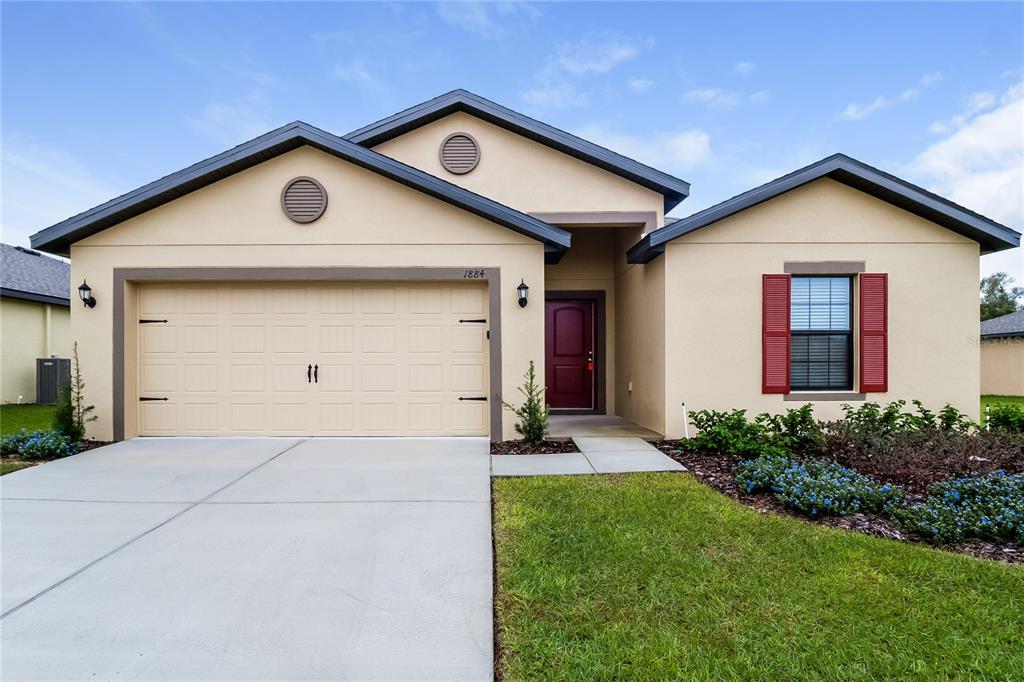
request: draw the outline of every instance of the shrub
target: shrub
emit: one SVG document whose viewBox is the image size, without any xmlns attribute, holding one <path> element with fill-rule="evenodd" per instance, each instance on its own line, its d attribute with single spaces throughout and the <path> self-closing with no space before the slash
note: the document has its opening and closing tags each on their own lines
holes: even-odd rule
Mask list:
<svg viewBox="0 0 1024 682">
<path fill-rule="evenodd" d="M 916 412 L 905 412 L 906 401 L 898 400 L 881 407 L 878 403 L 868 402 L 856 407 L 846 404 L 841 407 L 845 415 L 842 420 L 829 425 L 830 431 L 842 431 L 859 437 L 880 440 L 903 434 L 938 430 L 946 432 L 967 433 L 977 428 L 976 424 L 963 413 L 948 403 L 937 414 L 928 409 L 918 400 L 912 401 Z"/>
<path fill-rule="evenodd" d="M 97 419 L 96 415 L 89 415 L 95 408 L 91 405 L 84 405 L 84 392 L 85 384 L 81 377 L 77 347 L 77 341 L 73 346 L 73 357 L 71 377 L 68 382 L 63 383 L 58 392 L 58 398 L 53 420 L 53 429 L 73 441 L 78 442 L 84 438 L 86 431 L 85 424 Z"/>
<path fill-rule="evenodd" d="M 955 479 L 934 484 L 929 490 L 929 496 L 923 503 L 911 505 L 894 513 L 894 518 L 908 529 L 944 542 L 952 542 L 967 537 L 999 539 L 1024 543 L 1024 474 L 1009 475 L 1001 470 L 987 475 Z"/>
<path fill-rule="evenodd" d="M 905 492 L 897 486 L 881 483 L 828 459 L 811 459 L 801 461 L 775 456 L 764 456 L 757 459 L 741 462 L 736 468 L 737 483 L 748 492 L 769 492 L 787 507 L 806 513 L 814 517 L 829 515 L 843 516 L 858 513 L 887 513 L 901 505 Z"/>
<path fill-rule="evenodd" d="M 988 473 L 1002 469 L 1010 473 L 1024 472 L 1024 435 L 997 431 L 963 433 L 952 431 L 933 430 L 904 432 L 881 439 L 854 433 L 844 429 L 830 429 L 827 435 L 827 450 L 830 456 L 841 464 L 880 479 L 908 486 L 916 491 L 924 492 L 931 484 L 948 478 Z"/>
<path fill-rule="evenodd" d="M 525 396 L 525 401 L 520 407 L 516 407 L 506 402 L 503 403 L 505 407 L 513 412 L 519 419 L 514 425 L 515 431 L 520 434 L 527 443 L 534 447 L 538 447 L 543 443 L 548 431 L 548 423 L 550 411 L 543 398 L 544 390 L 537 384 L 534 364 L 531 360 L 526 371 L 524 385 L 519 387 L 519 391 Z"/>
<path fill-rule="evenodd" d="M 1024 434 L 1024 408 L 1017 405 L 1005 403 L 1001 403 L 991 406 L 987 420 L 988 427 L 993 430 L 1013 433 Z"/>
<path fill-rule="evenodd" d="M 19 454 L 23 459 L 42 460 L 49 460 L 76 454 L 79 450 L 79 443 L 56 431 L 38 431 L 32 432 L 22 429 L 19 433 L 5 436 L 0 440 L 0 451 L 4 454 Z"/>
<path fill-rule="evenodd" d="M 771 434 L 764 424 L 747 420 L 745 410 L 734 410 L 730 412 L 722 412 L 711 410 L 700 410 L 691 415 L 694 425 L 698 430 L 697 435 L 687 443 L 687 447 L 696 450 L 726 453 L 743 458 L 752 458 L 767 454 L 784 454 L 773 442 Z"/>
<path fill-rule="evenodd" d="M 808 403 L 799 408 L 787 410 L 784 414 L 761 414 L 755 420 L 767 429 L 774 443 L 786 451 L 801 456 L 812 456 L 824 454 L 826 441 L 823 424 L 813 417 L 813 406 Z"/>
</svg>

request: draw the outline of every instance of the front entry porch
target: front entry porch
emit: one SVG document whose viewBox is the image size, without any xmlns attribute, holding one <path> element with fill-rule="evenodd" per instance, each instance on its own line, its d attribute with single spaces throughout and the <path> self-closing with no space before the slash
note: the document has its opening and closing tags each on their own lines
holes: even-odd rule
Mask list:
<svg viewBox="0 0 1024 682">
<path fill-rule="evenodd" d="M 615 415 L 577 415 L 557 414 L 553 413 L 550 418 L 550 427 L 549 437 L 554 440 L 568 440 L 574 437 L 635 437 L 650 441 L 661 439 L 662 435 L 654 431 L 635 424 Z"/>
</svg>

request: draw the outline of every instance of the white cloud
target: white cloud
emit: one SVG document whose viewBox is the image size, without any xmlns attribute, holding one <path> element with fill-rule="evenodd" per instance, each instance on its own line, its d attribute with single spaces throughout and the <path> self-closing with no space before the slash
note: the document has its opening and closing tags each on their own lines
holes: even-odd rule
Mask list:
<svg viewBox="0 0 1024 682">
<path fill-rule="evenodd" d="M 628 87 L 633 90 L 639 92 L 643 92 L 649 90 L 655 83 L 653 80 L 641 78 L 635 78 L 628 81 Z"/>
<path fill-rule="evenodd" d="M 753 74 L 757 69 L 757 65 L 751 62 L 742 61 L 735 64 L 733 68 L 734 73 L 742 77 L 747 77 Z"/>
<path fill-rule="evenodd" d="M 726 110 L 734 108 L 738 103 L 742 95 L 741 93 L 726 91 L 714 88 L 699 89 L 691 90 L 684 94 L 684 99 L 703 103 L 713 108 Z"/>
<path fill-rule="evenodd" d="M 332 71 L 334 77 L 349 83 L 360 84 L 370 84 L 374 83 L 374 79 L 365 65 L 361 60 L 354 60 L 346 64 L 337 64 Z"/>
<path fill-rule="evenodd" d="M 958 114 L 945 121 L 935 121 L 930 125 L 929 130 L 932 134 L 944 134 L 961 127 L 975 114 L 990 109 L 996 105 L 999 100 L 996 95 L 990 92 L 985 91 L 970 94 L 965 101 L 965 110 L 962 114 Z"/>
<path fill-rule="evenodd" d="M 769 92 L 763 90 L 752 93 L 749 97 L 750 101 L 754 104 L 761 104 L 767 101 L 770 97 Z"/>
<path fill-rule="evenodd" d="M 675 172 L 688 171 L 711 162 L 714 158 L 710 135 L 701 129 L 688 129 L 644 136 L 633 135 L 613 131 L 603 124 L 597 123 L 585 127 L 574 134 L 594 142 L 614 151 L 666 172 Z"/>
<path fill-rule="evenodd" d="M 921 93 L 922 89 L 930 87 L 942 79 L 942 73 L 930 73 L 924 75 L 919 79 L 918 86 L 906 89 L 896 96 L 879 96 L 866 104 L 850 103 L 837 115 L 838 120 L 850 121 L 863 120 L 877 112 L 891 107 L 899 103 L 911 101 Z"/>
<path fill-rule="evenodd" d="M 502 31 L 505 27 L 502 23 L 514 15 L 533 19 L 541 13 L 534 5 L 526 2 L 482 2 L 473 0 L 454 2 L 442 2 L 437 5 L 438 16 L 446 23 L 482 36 L 491 36 Z"/>
<path fill-rule="evenodd" d="M 0 230 L 3 242 L 28 246 L 28 238 L 33 233 L 112 198 L 121 192 L 116 186 L 100 178 L 95 170 L 67 151 L 20 134 L 12 134 L 3 138 L 2 169 L 2 211 L 0 215 Z"/>
<path fill-rule="evenodd" d="M 924 179 L 932 191 L 1019 231 L 1024 223 L 1024 81 L 1010 88 L 998 98 L 999 106 L 989 111 L 965 113 L 962 125 L 943 139 L 933 144 L 917 156 L 908 166 L 908 172 Z M 1024 259 L 1019 248 L 983 259 L 983 269 L 989 270 L 991 263 L 997 263 L 1019 280 L 1024 282 Z M 980 102 L 989 102 L 988 97 L 968 100 L 968 108 Z"/>
<path fill-rule="evenodd" d="M 521 96 L 526 102 L 536 107 L 552 109 L 576 107 L 585 105 L 587 101 L 587 94 L 578 90 L 575 86 L 567 83 L 544 85 L 524 91 Z"/>
<path fill-rule="evenodd" d="M 563 44 L 560 48 L 557 62 L 564 70 L 573 75 L 594 74 L 606 73 L 620 63 L 634 59 L 640 52 L 639 48 L 634 42 L 616 39 L 612 39 L 600 42 L 584 41 Z"/>
<path fill-rule="evenodd" d="M 274 127 L 267 122 L 266 112 L 267 106 L 263 94 L 255 90 L 246 97 L 227 102 L 216 102 L 206 105 L 198 115 L 187 117 L 187 124 L 192 128 L 223 144 L 233 145 L 241 143 L 267 132 Z"/>
</svg>

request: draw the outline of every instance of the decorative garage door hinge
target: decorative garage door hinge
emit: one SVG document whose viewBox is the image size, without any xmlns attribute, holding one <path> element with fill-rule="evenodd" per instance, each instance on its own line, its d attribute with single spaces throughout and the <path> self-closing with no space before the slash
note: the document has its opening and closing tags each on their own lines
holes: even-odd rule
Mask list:
<svg viewBox="0 0 1024 682">
<path fill-rule="evenodd" d="M 167 401 L 170 399 L 166 397 L 141 397 L 140 395 L 139 400 L 140 402 L 159 401 Z"/>
<path fill-rule="evenodd" d="M 487 397 L 483 396 L 478 396 L 476 397 L 459 397 L 458 400 L 461 401 L 487 401 Z"/>
<path fill-rule="evenodd" d="M 140 319 L 139 322 L 141 324 L 166 323 L 169 321 L 165 319 Z"/>
</svg>

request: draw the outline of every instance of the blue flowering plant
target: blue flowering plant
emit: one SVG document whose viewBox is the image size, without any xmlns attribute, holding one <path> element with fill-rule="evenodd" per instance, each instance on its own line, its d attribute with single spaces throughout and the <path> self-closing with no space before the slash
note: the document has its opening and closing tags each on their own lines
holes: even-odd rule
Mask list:
<svg viewBox="0 0 1024 682">
<path fill-rule="evenodd" d="M 929 489 L 929 495 L 924 502 L 911 505 L 895 513 L 894 518 L 908 529 L 941 542 L 953 542 L 969 537 L 1011 541 L 1024 544 L 1024 474 L 1009 475 L 1002 470 L 985 475 L 953 479 L 934 484 Z"/>
<path fill-rule="evenodd" d="M 30 431 L 23 429 L 19 432 L 0 438 L 0 452 L 4 455 L 20 455 L 21 458 L 31 460 L 51 460 L 75 454 L 80 451 L 79 443 L 56 431 Z"/>
<path fill-rule="evenodd" d="M 887 514 L 903 504 L 905 491 L 898 486 L 878 482 L 853 470 L 842 466 L 831 460 L 814 458 L 803 461 L 776 455 L 768 455 L 741 462 L 735 469 L 737 483 L 746 493 L 768 492 L 786 506 L 814 517 L 827 516 L 843 516 L 858 513 Z"/>
</svg>

